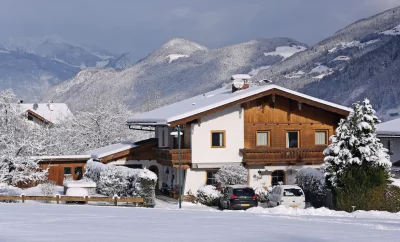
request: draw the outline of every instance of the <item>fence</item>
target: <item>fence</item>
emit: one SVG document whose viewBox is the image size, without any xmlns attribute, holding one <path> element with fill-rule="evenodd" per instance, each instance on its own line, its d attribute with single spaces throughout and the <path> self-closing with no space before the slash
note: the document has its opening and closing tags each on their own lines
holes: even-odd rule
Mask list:
<svg viewBox="0 0 400 242">
<path fill-rule="evenodd" d="M 63 196 L 59 195 L 53 196 L 30 196 L 22 195 L 20 196 L 0 196 L 0 201 L 4 201 L 4 200 L 8 201 L 13 200 L 21 200 L 23 204 L 24 203 L 29 200 L 36 201 L 55 201 L 58 205 L 60 201 L 71 202 L 83 202 L 88 205 L 88 202 L 109 202 L 114 203 L 115 206 L 117 206 L 119 202 L 136 203 L 143 204 L 145 200 L 141 197 L 101 197 L 79 196 Z"/>
</svg>

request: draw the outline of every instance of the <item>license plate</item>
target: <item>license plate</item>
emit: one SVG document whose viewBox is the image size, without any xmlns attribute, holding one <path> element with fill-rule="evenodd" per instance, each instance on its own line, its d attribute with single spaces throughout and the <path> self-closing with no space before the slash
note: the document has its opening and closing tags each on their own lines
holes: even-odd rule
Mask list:
<svg viewBox="0 0 400 242">
<path fill-rule="evenodd" d="M 245 207 L 249 207 L 251 205 L 249 204 L 242 204 L 241 206 Z"/>
<path fill-rule="evenodd" d="M 298 208 L 298 206 L 292 205 L 294 206 L 289 206 L 292 208 Z"/>
</svg>

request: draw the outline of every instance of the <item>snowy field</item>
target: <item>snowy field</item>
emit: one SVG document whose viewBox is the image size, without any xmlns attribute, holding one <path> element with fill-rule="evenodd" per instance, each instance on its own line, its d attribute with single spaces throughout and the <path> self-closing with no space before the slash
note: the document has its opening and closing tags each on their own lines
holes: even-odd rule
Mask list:
<svg viewBox="0 0 400 242">
<path fill-rule="evenodd" d="M 203 206 L 184 203 L 182 211 L 177 210 L 175 204 L 157 200 L 156 209 L 136 208 L 41 204 L 0 204 L 0 241 L 4 242 L 11 241 L 97 241 L 190 241 L 394 241 L 400 232 L 400 213 L 392 214 L 384 212 L 357 212 L 353 214 L 332 211 L 325 209 L 315 209 L 297 210 L 280 207 L 271 209 L 255 208 L 245 211 L 221 211 Z"/>
</svg>

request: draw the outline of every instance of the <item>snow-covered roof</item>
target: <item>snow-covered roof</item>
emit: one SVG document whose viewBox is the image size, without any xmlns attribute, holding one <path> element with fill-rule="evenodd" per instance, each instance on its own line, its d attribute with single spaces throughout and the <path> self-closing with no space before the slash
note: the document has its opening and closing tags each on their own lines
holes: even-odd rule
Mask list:
<svg viewBox="0 0 400 242">
<path fill-rule="evenodd" d="M 129 141 L 125 142 L 118 143 L 103 147 L 87 151 L 86 154 L 91 156 L 91 158 L 96 160 L 104 157 L 107 156 L 123 151 L 140 146 L 138 145 L 133 142 L 127 142 Z"/>
<path fill-rule="evenodd" d="M 73 117 L 73 115 L 66 103 L 37 103 L 37 107 L 34 103 L 21 103 L 23 104 L 19 104 L 21 109 L 21 111 L 26 112 L 29 110 L 34 113 L 45 119 L 45 120 L 55 124 L 59 123 L 69 118 Z"/>
<path fill-rule="evenodd" d="M 90 155 L 61 155 L 57 156 L 31 156 L 30 158 L 34 160 L 75 160 L 73 159 L 80 160 L 86 160 L 90 159 Z"/>
<path fill-rule="evenodd" d="M 381 123 L 377 125 L 377 134 L 381 136 L 383 135 L 394 136 L 400 136 L 400 118 L 389 121 Z"/>
<path fill-rule="evenodd" d="M 232 93 L 232 90 L 225 87 L 200 95 L 172 104 L 147 112 L 136 115 L 128 119 L 126 123 L 136 125 L 165 125 L 171 122 L 175 121 L 213 109 L 223 105 L 227 104 L 261 93 L 274 89 L 276 89 L 288 93 L 325 105 L 349 112 L 352 110 L 347 107 L 320 99 L 272 84 L 266 84 L 268 85 L 256 86 L 252 86 L 246 89 L 238 91 Z"/>
</svg>

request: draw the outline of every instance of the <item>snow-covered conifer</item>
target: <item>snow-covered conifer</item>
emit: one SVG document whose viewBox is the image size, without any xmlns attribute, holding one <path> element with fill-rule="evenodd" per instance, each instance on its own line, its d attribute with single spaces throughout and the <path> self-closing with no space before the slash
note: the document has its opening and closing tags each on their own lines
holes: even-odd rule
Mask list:
<svg viewBox="0 0 400 242">
<path fill-rule="evenodd" d="M 389 172 L 391 165 L 390 158 L 387 154 L 387 151 L 380 142 L 376 135 L 376 125 L 380 122 L 375 114 L 375 111 L 367 98 L 362 102 L 353 104 L 353 110 L 349 115 L 346 120 L 341 120 L 334 136 L 330 138 L 332 142 L 324 152 L 325 156 L 324 162 L 325 175 L 328 187 L 335 187 L 340 186 L 340 176 L 348 169 L 353 166 L 375 167 L 381 167 L 387 171 L 387 176 L 389 176 Z"/>
</svg>

